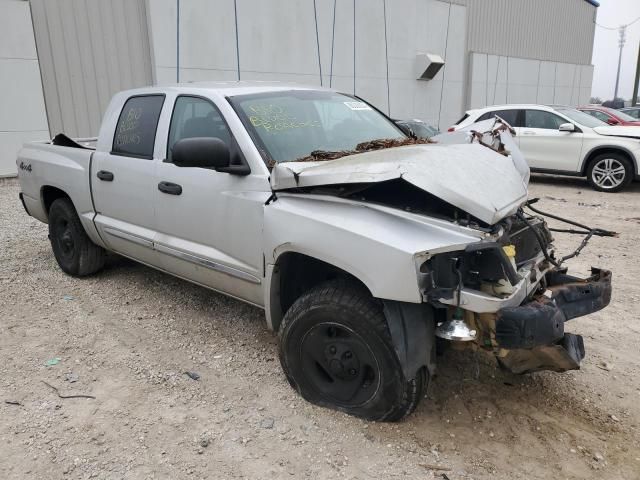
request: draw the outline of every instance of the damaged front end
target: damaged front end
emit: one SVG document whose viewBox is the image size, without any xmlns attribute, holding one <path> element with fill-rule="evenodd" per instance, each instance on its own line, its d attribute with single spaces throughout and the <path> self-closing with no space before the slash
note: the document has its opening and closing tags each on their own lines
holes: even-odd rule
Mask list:
<svg viewBox="0 0 640 480">
<path fill-rule="evenodd" d="M 541 217 L 526 216 L 521 209 L 517 214 L 503 221 L 499 231 L 491 238 L 469 246 L 463 251 L 436 254 L 421 262 L 418 268 L 424 301 L 436 307 L 438 323 L 435 335 L 448 340 L 461 341 L 494 354 L 500 366 L 513 373 L 520 374 L 543 370 L 562 371 L 578 369 L 585 354 L 582 336 L 565 332 L 564 324 L 569 320 L 601 310 L 609 304 L 611 297 L 611 271 L 593 268 L 590 277 L 583 279 L 569 275 L 561 262 L 578 254 L 592 235 L 612 236 L 616 233 L 586 227 L 571 221 L 566 221 L 585 230 L 558 230 L 566 233 L 585 233 L 585 239 L 574 253 L 557 260 L 552 244 L 551 230 Z"/>
<path fill-rule="evenodd" d="M 499 364 L 508 370 L 518 374 L 542 370 L 564 371 L 578 369 L 585 354 L 582 336 L 563 332 L 566 321 L 601 310 L 609 304 L 611 297 L 611 271 L 592 268 L 592 275 L 584 280 L 566 274 L 566 268 L 549 272 L 545 278 L 546 287 L 542 293 L 538 293 L 529 301 L 517 307 L 508 307 L 498 311 L 494 318 L 485 318 L 488 335 L 486 340 L 496 352 Z"/>
<path fill-rule="evenodd" d="M 435 136 L 434 143 L 419 144 L 411 140 L 367 142 L 348 152 L 313 152 L 309 157 L 274 165 L 270 179 L 275 199 L 277 193 L 324 198 L 338 197 L 347 205 L 356 204 L 402 221 L 384 224 L 394 232 L 372 230 L 395 246 L 404 243 L 398 233 L 404 225 L 416 226 L 428 237 L 420 239 L 420 250 L 411 250 L 417 272 L 418 304 L 413 300 L 401 308 L 397 306 L 398 291 L 386 292 L 385 308 L 393 338 L 409 379 L 423 363 L 432 372 L 435 360 L 420 350 L 430 340 L 419 320 L 425 315 L 416 313 L 415 306 L 432 306 L 436 316 L 436 336 L 493 353 L 501 366 L 517 374 L 543 370 L 565 371 L 578 368 L 584 356 L 582 337 L 565 332 L 564 323 L 573 318 L 595 312 L 608 305 L 611 295 L 611 272 L 595 269 L 588 279 L 569 276 L 562 262 L 578 255 L 592 236 L 611 236 L 615 233 L 592 228 L 538 211 L 528 199 L 529 168 L 512 137 L 513 129 L 500 118 L 471 125 L 469 130 Z M 552 241 L 552 231 L 585 235 L 579 247 L 569 255 L 556 257 Z M 571 229 L 549 229 L 544 217 L 571 224 Z M 537 214 L 525 214 L 525 208 Z"/>
</svg>

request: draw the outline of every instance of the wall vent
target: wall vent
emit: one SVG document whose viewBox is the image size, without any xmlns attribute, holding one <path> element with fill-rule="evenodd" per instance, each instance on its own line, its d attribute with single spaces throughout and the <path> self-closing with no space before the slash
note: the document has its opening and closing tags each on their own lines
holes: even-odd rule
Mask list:
<svg viewBox="0 0 640 480">
<path fill-rule="evenodd" d="M 416 74 L 418 80 L 429 80 L 433 79 L 443 66 L 445 62 L 439 55 L 428 53 L 424 54 L 417 54 L 415 62 L 416 64 Z"/>
</svg>

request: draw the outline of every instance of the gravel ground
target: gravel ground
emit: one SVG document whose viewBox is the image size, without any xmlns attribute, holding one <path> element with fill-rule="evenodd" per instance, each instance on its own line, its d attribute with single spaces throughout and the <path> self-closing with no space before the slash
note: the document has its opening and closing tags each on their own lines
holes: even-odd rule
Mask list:
<svg viewBox="0 0 640 480">
<path fill-rule="evenodd" d="M 278 363 L 275 336 L 267 331 L 262 311 L 121 258 L 112 257 L 103 273 L 83 280 L 63 275 L 50 252 L 46 226 L 25 215 L 17 198 L 19 187 L 13 179 L 0 184 L 0 479 L 292 478 L 347 479 L 391 478 L 508 479 L 640 479 L 640 327 L 634 307 L 640 300 L 640 267 L 636 250 L 640 233 L 639 184 L 620 194 L 599 194 L 581 180 L 538 176 L 531 185 L 531 195 L 541 197 L 541 208 L 622 233 L 615 239 L 595 238 L 581 256 L 570 262 L 571 271 L 584 274 L 592 264 L 614 270 L 614 299 L 606 310 L 571 322 L 569 329 L 584 335 L 587 353 L 582 370 L 561 374 L 545 372 L 517 377 L 497 371 L 491 358 L 451 349 L 440 360 L 441 369 L 415 414 L 399 424 L 369 423 L 305 403 L 288 385 Z M 568 252 L 579 239 L 561 237 L 555 245 Z M 92 398 L 61 398 L 45 381 L 65 395 L 86 394 Z M 199 381 L 186 376 L 186 371 L 199 373 Z"/>
</svg>

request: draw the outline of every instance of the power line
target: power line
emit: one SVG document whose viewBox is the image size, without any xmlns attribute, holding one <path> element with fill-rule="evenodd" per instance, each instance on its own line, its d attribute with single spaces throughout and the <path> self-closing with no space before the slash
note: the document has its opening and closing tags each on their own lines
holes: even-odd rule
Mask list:
<svg viewBox="0 0 640 480">
<path fill-rule="evenodd" d="M 449 32 L 451 11 L 451 0 L 449 2 L 446 32 L 444 53 L 445 59 L 445 66 L 444 64 L 442 79 L 440 95 L 440 101 L 438 115 L 438 120 L 437 125 L 440 130 L 440 124 L 442 107 L 443 99 L 444 86 L 446 67 L 446 63 L 448 43 Z"/>
<path fill-rule="evenodd" d="M 619 30 L 620 26 L 616 27 L 611 27 L 603 25 L 600 24 L 595 21 L 594 20 L 594 24 L 597 26 L 607 30 Z M 627 27 L 628 27 L 634 24 L 638 21 L 640 20 L 640 17 L 637 17 L 636 19 L 629 23 L 625 25 L 621 25 Z"/>
<path fill-rule="evenodd" d="M 314 17 L 315 25 L 315 29 L 317 48 L 318 63 L 319 67 L 320 86 L 323 86 L 322 70 L 322 66 L 320 52 L 319 36 L 317 11 L 316 0 L 313 0 Z"/>
</svg>

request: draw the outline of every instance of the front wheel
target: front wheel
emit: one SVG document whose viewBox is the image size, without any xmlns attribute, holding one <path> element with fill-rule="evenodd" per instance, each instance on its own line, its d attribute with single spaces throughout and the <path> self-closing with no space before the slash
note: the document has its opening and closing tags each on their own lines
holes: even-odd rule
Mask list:
<svg viewBox="0 0 640 480">
<path fill-rule="evenodd" d="M 279 331 L 280 342 L 279 351 L 281 364 L 289 382 L 305 399 L 315 404 L 339 410 L 368 420 L 385 421 L 397 421 L 411 413 L 417 405 L 427 384 L 427 369 L 420 370 L 414 379 L 406 379 L 392 343 L 383 311 L 369 293 L 345 282 L 332 281 L 313 288 L 298 299 L 286 313 Z"/>
<path fill-rule="evenodd" d="M 590 164 L 587 172 L 587 176 L 590 183 L 595 190 L 606 192 L 615 192 L 619 191 L 631 182 L 634 172 L 631 164 L 627 158 L 623 155 L 618 153 L 606 153 L 597 156 Z"/>
<path fill-rule="evenodd" d="M 72 203 L 68 198 L 58 198 L 52 204 L 49 211 L 49 236 L 55 258 L 63 271 L 74 276 L 85 276 L 95 273 L 103 267 L 105 260 L 105 250 L 91 241 L 87 235 Z"/>
</svg>

